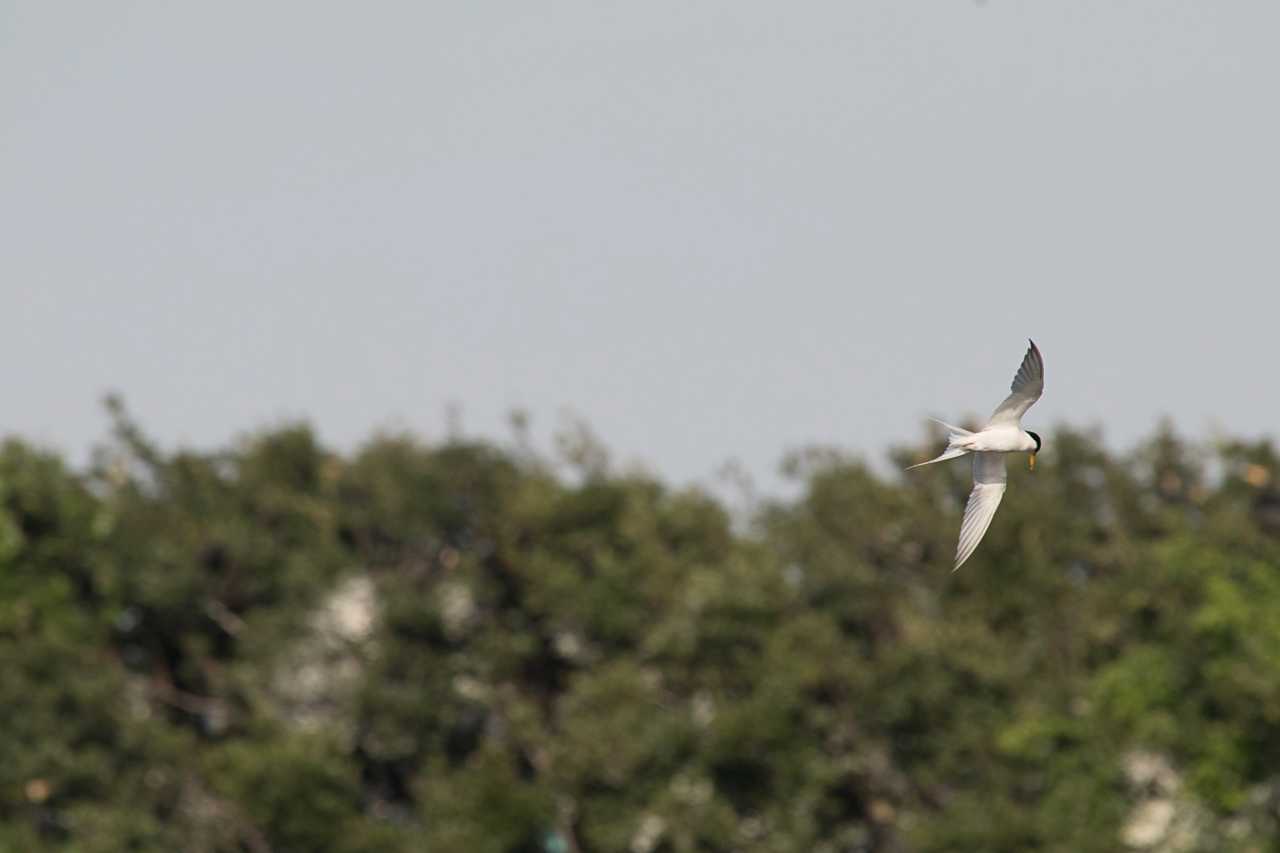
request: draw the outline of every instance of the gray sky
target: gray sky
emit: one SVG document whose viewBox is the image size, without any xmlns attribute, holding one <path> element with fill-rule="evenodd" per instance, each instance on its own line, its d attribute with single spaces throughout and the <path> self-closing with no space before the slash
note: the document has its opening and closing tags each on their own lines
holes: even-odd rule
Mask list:
<svg viewBox="0 0 1280 853">
<path fill-rule="evenodd" d="M 567 409 L 587 419 L 622 460 L 642 459 L 673 480 L 703 479 L 735 457 L 767 485 L 784 450 L 815 441 L 878 455 L 894 440 L 921 436 L 923 415 L 985 414 L 1001 397 L 1031 335 L 1047 359 L 1047 391 L 1027 425 L 1103 423 L 1110 443 L 1126 447 L 1167 413 L 1187 432 L 1257 435 L 1280 427 L 1280 394 L 1274 390 L 1278 296 L 1280 5 L 1273 2 L 816 2 L 802 5 L 733 0 L 429 3 L 0 2 L 0 354 L 8 384 L 1 426 L 79 455 L 104 432 L 100 395 L 118 388 L 146 428 L 167 443 L 218 444 L 251 427 L 304 415 L 340 448 L 391 425 L 439 437 L 453 401 L 468 432 L 502 436 L 508 411 L 524 407 L 544 438 Z"/>
</svg>

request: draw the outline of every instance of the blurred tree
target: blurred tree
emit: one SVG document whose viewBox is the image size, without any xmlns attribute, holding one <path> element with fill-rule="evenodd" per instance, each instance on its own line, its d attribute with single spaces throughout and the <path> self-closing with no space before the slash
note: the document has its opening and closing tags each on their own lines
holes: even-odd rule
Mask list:
<svg viewBox="0 0 1280 853">
<path fill-rule="evenodd" d="M 512 449 L 456 437 L 434 446 L 403 435 L 381 435 L 347 458 L 324 449 L 306 426 L 283 426 L 208 452 L 162 450 L 113 402 L 114 434 L 84 473 L 18 440 L 0 446 L 0 815 L 0 850 L 153 851 L 471 850 L 498 853 L 683 853 L 687 851 L 943 851 L 1280 850 L 1280 563 L 1278 457 L 1269 442 L 1190 443 L 1165 425 L 1130 455 L 1111 454 L 1086 432 L 1059 426 L 1034 474 L 1011 465 L 1009 497 L 977 554 L 958 574 L 948 571 L 970 475 L 964 461 L 891 476 L 833 450 L 809 449 L 787 459 L 799 495 L 756 504 L 746 525 L 707 494 L 612 470 L 601 442 L 581 427 L 561 436 L 562 460 L 540 458 L 521 429 Z M 905 464 L 928 450 L 899 447 L 890 458 Z"/>
</svg>

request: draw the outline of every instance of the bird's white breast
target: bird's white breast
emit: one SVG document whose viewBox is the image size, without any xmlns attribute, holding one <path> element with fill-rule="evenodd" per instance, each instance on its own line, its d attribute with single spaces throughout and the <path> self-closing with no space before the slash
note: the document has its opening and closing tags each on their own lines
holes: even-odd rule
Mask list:
<svg viewBox="0 0 1280 853">
<path fill-rule="evenodd" d="M 1010 425 L 999 425 L 986 428 L 972 435 L 966 447 L 972 450 L 982 452 L 1008 452 L 1031 451 L 1035 450 L 1035 442 L 1029 435 L 1018 426 Z"/>
</svg>

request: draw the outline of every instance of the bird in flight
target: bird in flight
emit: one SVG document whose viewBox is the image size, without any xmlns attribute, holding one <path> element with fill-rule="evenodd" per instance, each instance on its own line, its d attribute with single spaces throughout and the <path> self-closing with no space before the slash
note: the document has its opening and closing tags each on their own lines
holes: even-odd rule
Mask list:
<svg viewBox="0 0 1280 853">
<path fill-rule="evenodd" d="M 1021 419 L 1043 393 L 1044 369 L 1041 353 L 1031 340 L 1030 345 L 1011 384 L 1011 392 L 997 407 L 984 427 L 975 432 L 937 421 L 949 430 L 948 447 L 936 458 L 910 466 L 907 470 L 969 454 L 973 455 L 973 486 L 965 510 L 953 570 L 957 570 L 973 553 L 986 532 L 1006 490 L 1007 477 L 1005 454 L 1012 452 L 1029 452 L 1029 468 L 1034 470 L 1036 454 L 1041 448 L 1040 435 L 1022 428 Z"/>
</svg>

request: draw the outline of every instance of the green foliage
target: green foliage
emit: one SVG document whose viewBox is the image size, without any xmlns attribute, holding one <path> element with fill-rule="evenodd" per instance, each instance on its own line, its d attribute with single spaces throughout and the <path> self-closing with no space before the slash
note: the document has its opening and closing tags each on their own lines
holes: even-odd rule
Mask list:
<svg viewBox="0 0 1280 853">
<path fill-rule="evenodd" d="M 0 851 L 479 851 L 483 853 L 783 851 L 1275 850 L 1280 828 L 1280 458 L 1267 441 L 1196 447 L 1165 427 L 1130 455 L 1114 456 L 1079 430 L 1057 429 L 1035 474 L 1012 468 L 1009 496 L 981 548 L 959 574 L 948 571 L 969 474 L 963 462 L 890 476 L 829 450 L 796 454 L 788 463 L 800 493 L 741 518 L 699 490 L 673 490 L 646 476 L 613 474 L 601 445 L 584 432 L 562 443 L 574 473 L 519 446 L 381 436 L 348 457 L 324 449 L 307 427 L 279 428 L 209 453 L 157 449 L 115 402 L 116 431 L 86 472 L 15 439 L 0 446 Z M 896 463 L 925 456 L 925 448 L 902 448 Z"/>
</svg>

